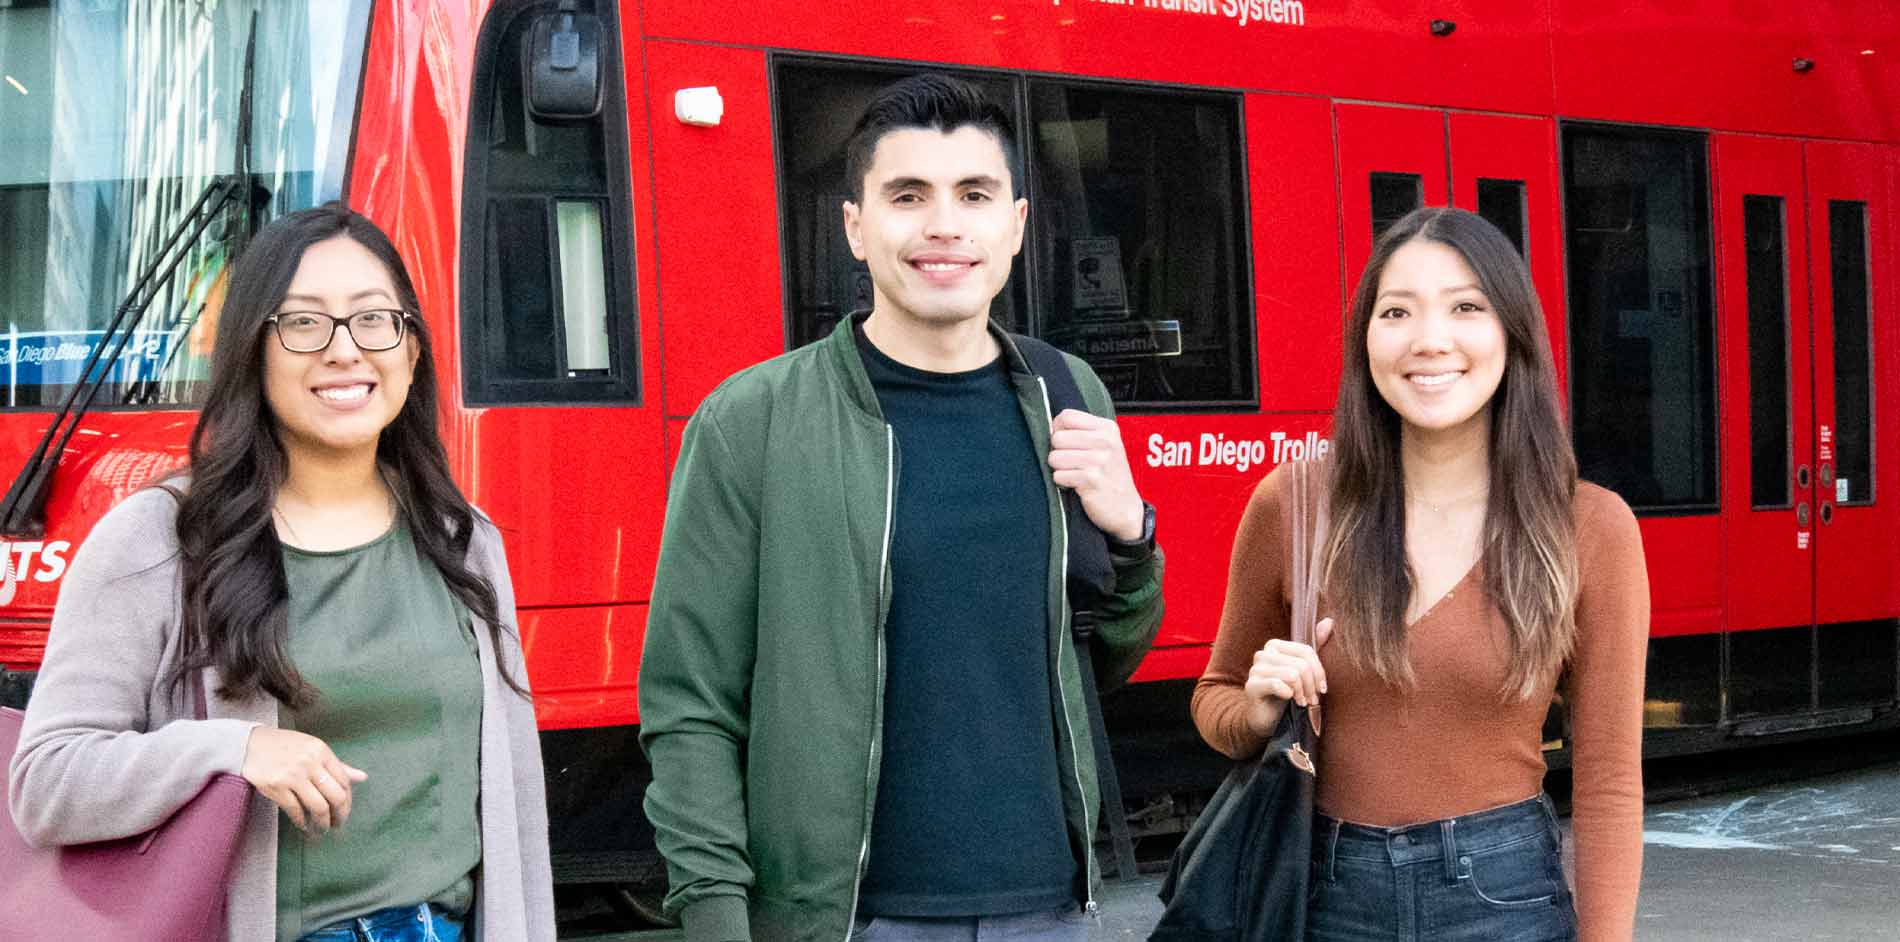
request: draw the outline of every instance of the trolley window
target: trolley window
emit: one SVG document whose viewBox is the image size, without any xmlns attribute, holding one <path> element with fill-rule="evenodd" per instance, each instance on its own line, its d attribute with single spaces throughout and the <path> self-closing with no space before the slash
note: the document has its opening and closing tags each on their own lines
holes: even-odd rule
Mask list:
<svg viewBox="0 0 1900 942">
<path fill-rule="evenodd" d="M 1039 79 L 1029 82 L 1030 145 L 1035 184 L 1032 208 L 1037 334 L 1091 363 L 1118 401 L 1138 409 L 1253 403 L 1255 394 L 1239 102 L 1231 95 Z"/>
<path fill-rule="evenodd" d="M 1751 504 L 1757 509 L 1787 507 L 1790 503 L 1791 434 L 1789 349 L 1787 313 L 1785 222 L 1783 199 L 1771 196 L 1747 195 L 1743 198 L 1748 314 L 1748 347 L 1751 460 Z"/>
<path fill-rule="evenodd" d="M 1867 204 L 1855 201 L 1829 201 L 1830 255 L 1833 313 L 1835 406 L 1834 448 L 1837 459 L 1833 498 L 1841 505 L 1873 502 L 1871 371 L 1869 283 L 1870 279 L 1867 240 Z"/>
<path fill-rule="evenodd" d="M 775 78 L 777 149 L 780 163 L 782 240 L 784 245 L 790 346 L 801 346 L 825 336 L 841 318 L 874 306 L 869 268 L 853 256 L 844 236 L 842 203 L 855 199 L 855 188 L 844 179 L 844 149 L 856 119 L 879 89 L 918 70 L 868 65 L 789 61 L 779 64 Z M 1015 260 L 1008 285 L 993 304 L 991 317 L 1011 331 L 1025 331 L 1025 252 Z M 1016 102 L 1014 81 L 998 75 L 956 72 L 958 77 L 978 84 L 992 100 L 1009 108 Z M 1019 193 L 1026 191 L 1026 181 L 1014 181 Z"/>
<path fill-rule="evenodd" d="M 1374 172 L 1369 175 L 1370 202 L 1372 221 L 1372 240 L 1375 244 L 1388 228 L 1410 212 L 1424 205 L 1422 176 L 1416 174 L 1385 172 Z"/>
<path fill-rule="evenodd" d="M 1479 178 L 1477 182 L 1477 213 L 1489 221 L 1507 236 L 1522 256 L 1527 258 L 1526 183 L 1521 180 Z"/>
<path fill-rule="evenodd" d="M 635 402 L 639 395 L 632 214 L 617 22 L 612 4 L 580 3 L 570 12 L 551 0 L 502 4 L 489 14 L 479 37 L 471 101 L 462 241 L 463 329 L 465 395 L 470 403 Z M 572 107 L 572 86 L 559 86 L 555 80 L 590 73 L 598 75 L 598 92 L 580 92 L 581 107 Z"/>
<path fill-rule="evenodd" d="M 1030 231 L 991 317 L 1006 328 L 1045 339 L 1089 361 L 1121 407 L 1147 410 L 1252 404 L 1257 400 L 1239 96 L 1145 86 L 1032 79 L 991 72 L 958 72 L 1012 113 L 1026 170 L 1017 188 L 1030 198 Z M 871 276 L 843 239 L 841 206 L 856 189 L 843 178 L 843 147 L 859 112 L 878 90 L 916 68 L 784 58 L 776 63 L 774 81 L 789 338 L 797 346 L 824 336 L 840 318 L 873 305 Z"/>
<path fill-rule="evenodd" d="M 1594 125 L 1565 125 L 1563 133 L 1571 352 L 1573 434 L 1583 476 L 1615 490 L 1640 512 L 1710 512 L 1716 505 L 1715 361 L 1707 140 L 1703 135 Z"/>
<path fill-rule="evenodd" d="M 60 403 L 139 275 L 162 254 L 157 238 L 222 175 L 246 170 L 269 198 L 266 218 L 336 199 L 341 192 L 366 42 L 370 0 L 136 4 L 45 0 L 0 4 L 0 329 L 0 407 L 38 408 Z M 235 209 L 190 248 L 177 273 L 155 300 L 119 362 L 108 367 L 101 404 L 186 405 L 201 399 L 229 262 L 248 227 Z M 239 112 L 253 23 L 255 36 L 248 122 Z"/>
</svg>

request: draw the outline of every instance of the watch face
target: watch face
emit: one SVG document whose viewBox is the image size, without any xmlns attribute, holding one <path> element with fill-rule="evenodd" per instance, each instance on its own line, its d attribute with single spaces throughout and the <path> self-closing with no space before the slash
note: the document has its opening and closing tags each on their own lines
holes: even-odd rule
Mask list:
<svg viewBox="0 0 1900 942">
<path fill-rule="evenodd" d="M 1144 501 L 1142 532 L 1135 540 L 1127 541 L 1120 540 L 1112 536 L 1108 537 L 1111 543 L 1126 547 L 1147 547 L 1153 543 L 1155 531 L 1155 511 L 1152 505 Z"/>
</svg>

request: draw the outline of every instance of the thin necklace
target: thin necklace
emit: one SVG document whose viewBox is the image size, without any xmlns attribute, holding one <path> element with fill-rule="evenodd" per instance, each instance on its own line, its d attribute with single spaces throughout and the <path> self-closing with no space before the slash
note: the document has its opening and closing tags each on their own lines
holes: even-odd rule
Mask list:
<svg viewBox="0 0 1900 942">
<path fill-rule="evenodd" d="M 1424 497 L 1416 491 L 1408 488 L 1408 497 L 1430 509 L 1436 516 L 1444 516 L 1448 508 L 1460 505 L 1475 498 L 1488 496 L 1488 483 L 1473 489 L 1462 495 L 1446 500 L 1435 502 Z"/>
</svg>

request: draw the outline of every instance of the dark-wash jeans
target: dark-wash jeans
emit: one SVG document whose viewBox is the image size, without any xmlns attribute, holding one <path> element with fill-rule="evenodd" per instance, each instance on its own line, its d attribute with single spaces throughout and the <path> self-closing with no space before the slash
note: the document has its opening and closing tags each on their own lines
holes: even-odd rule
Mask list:
<svg viewBox="0 0 1900 942">
<path fill-rule="evenodd" d="M 1561 866 L 1561 832 L 1547 796 L 1463 816 L 1399 828 L 1378 828 L 1317 816 L 1313 844 L 1313 873 L 1308 935 L 1310 942 L 1572 942 L 1577 936 L 1575 908 Z"/>
</svg>

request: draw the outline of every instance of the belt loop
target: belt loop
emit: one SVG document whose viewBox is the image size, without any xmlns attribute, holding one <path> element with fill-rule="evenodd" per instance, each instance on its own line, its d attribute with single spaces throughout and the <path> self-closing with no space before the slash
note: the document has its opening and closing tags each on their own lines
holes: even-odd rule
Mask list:
<svg viewBox="0 0 1900 942">
<path fill-rule="evenodd" d="M 1460 875 L 1458 863 L 1458 851 L 1455 835 L 1455 819 L 1445 819 L 1439 822 L 1440 832 L 1441 856 L 1445 870 L 1446 883 L 1456 882 Z"/>
</svg>

